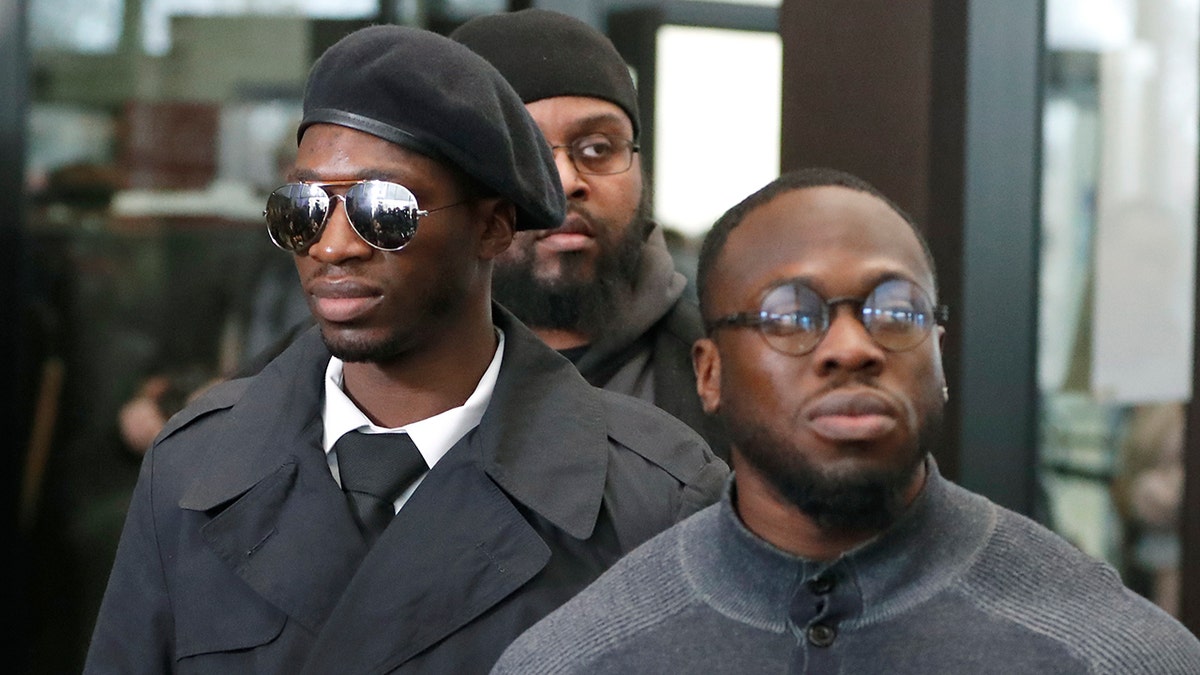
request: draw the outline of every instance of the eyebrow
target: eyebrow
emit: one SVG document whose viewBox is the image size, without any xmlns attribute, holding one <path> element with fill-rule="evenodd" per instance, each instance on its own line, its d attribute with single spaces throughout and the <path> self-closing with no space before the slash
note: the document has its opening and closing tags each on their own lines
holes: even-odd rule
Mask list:
<svg viewBox="0 0 1200 675">
<path fill-rule="evenodd" d="M 380 169 L 366 169 L 361 171 L 355 172 L 355 181 L 375 180 L 381 180 L 393 182 L 401 182 L 396 179 L 395 173 Z M 287 182 L 300 182 L 321 184 L 323 180 L 320 174 L 310 169 L 292 169 L 286 176 Z M 330 181 L 333 182 L 342 182 L 340 181 Z"/>
<path fill-rule="evenodd" d="M 910 282 L 920 288 L 936 303 L 935 291 L 928 288 L 914 277 L 899 270 L 883 270 L 868 278 L 867 283 L 872 290 L 885 282 L 899 280 Z M 798 283 L 808 287 L 825 297 L 818 289 L 818 280 L 808 274 L 794 277 L 778 278 L 773 280 L 764 286 L 760 295 L 764 297 L 772 290 L 780 286 L 792 283 Z"/>
<path fill-rule="evenodd" d="M 623 135 L 627 133 L 632 136 L 631 130 L 626 130 L 623 124 L 627 119 L 620 113 L 606 111 L 589 115 L 574 121 L 568 128 L 571 136 L 577 137 L 584 134 L 597 132 L 597 127 L 615 126 L 620 128 L 607 131 L 618 131 Z"/>
</svg>

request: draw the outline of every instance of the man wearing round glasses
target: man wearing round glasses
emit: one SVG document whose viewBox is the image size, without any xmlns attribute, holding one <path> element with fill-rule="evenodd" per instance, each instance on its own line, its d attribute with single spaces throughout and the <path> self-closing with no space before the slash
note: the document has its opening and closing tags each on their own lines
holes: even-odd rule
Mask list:
<svg viewBox="0 0 1200 675">
<path fill-rule="evenodd" d="M 567 356 L 592 384 L 651 401 L 701 433 L 719 455 L 727 459 L 727 447 L 717 421 L 703 414 L 696 392 L 689 348 L 704 333 L 695 303 L 682 298 L 687 279 L 674 268 L 661 228 L 650 219 L 651 191 L 645 183 L 637 145 L 639 122 L 636 90 L 628 68 L 608 38 L 580 20 L 549 10 L 530 9 L 473 18 L 450 35 L 494 64 L 512 84 L 553 149 L 568 207 L 566 220 L 556 229 L 516 233 L 513 245 L 495 261 L 493 296 L 534 330 L 545 342 Z"/>
<path fill-rule="evenodd" d="M 564 200 L 550 150 L 515 92 L 492 66 L 465 47 L 431 32 L 378 25 L 352 33 L 327 51 L 310 71 L 291 182 L 272 193 L 264 210 L 269 236 L 292 254 L 316 324 L 254 377 L 221 384 L 172 419 L 145 458 L 89 652 L 86 672 L 339 673 L 387 672 L 484 673 L 518 633 L 576 593 L 628 550 L 717 498 L 727 470 L 690 428 L 643 401 L 597 389 L 490 297 L 492 264 L 519 230 L 550 228 L 563 222 Z"/>
<path fill-rule="evenodd" d="M 946 311 L 937 306 L 933 259 L 912 222 L 873 188 L 855 177 L 828 170 L 807 170 L 783 176 L 726 213 L 706 238 L 699 266 L 700 297 L 710 334 L 694 348 L 702 400 L 728 425 L 736 473 L 721 502 L 669 530 L 626 557 L 584 592 L 522 636 L 503 656 L 494 673 L 886 673 L 894 675 L 1049 673 L 1173 674 L 1200 673 L 1200 643 L 1179 623 L 1122 585 L 1116 573 L 1047 530 L 943 479 L 928 451 L 946 396 L 940 348 Z"/>
</svg>

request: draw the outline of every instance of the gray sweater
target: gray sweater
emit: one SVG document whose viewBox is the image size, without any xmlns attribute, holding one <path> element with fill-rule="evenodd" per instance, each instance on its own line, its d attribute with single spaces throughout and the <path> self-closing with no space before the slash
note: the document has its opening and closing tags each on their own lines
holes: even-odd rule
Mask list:
<svg viewBox="0 0 1200 675">
<path fill-rule="evenodd" d="M 492 673 L 767 673 L 942 674 L 1106 673 L 1126 675 L 1200 675 L 1200 642 L 1179 623 L 1123 586 L 1113 568 L 1091 559 L 1045 528 L 943 479 L 930 459 L 927 486 L 899 522 L 883 534 L 831 563 L 812 562 L 786 554 L 748 531 L 733 512 L 731 487 L 722 500 L 637 548 L 581 594 L 529 630 L 508 649 Z"/>
</svg>

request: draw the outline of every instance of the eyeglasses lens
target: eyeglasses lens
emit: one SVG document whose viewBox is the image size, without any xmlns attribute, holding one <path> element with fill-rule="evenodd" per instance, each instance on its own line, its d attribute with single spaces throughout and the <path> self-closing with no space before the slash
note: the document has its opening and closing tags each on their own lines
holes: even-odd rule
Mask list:
<svg viewBox="0 0 1200 675">
<path fill-rule="evenodd" d="M 759 327 L 767 341 L 774 349 L 787 354 L 801 355 L 813 349 L 823 336 L 827 326 L 825 301 L 811 288 L 799 283 L 789 283 L 780 286 L 769 292 L 762 302 L 761 309 L 762 322 Z"/>
<path fill-rule="evenodd" d="M 417 201 L 412 192 L 399 184 L 381 181 L 368 181 L 354 186 L 346 194 L 345 203 L 349 220 L 358 234 L 375 248 L 387 251 L 399 250 L 409 243 L 415 235 L 419 216 Z"/>
<path fill-rule="evenodd" d="M 318 238 L 321 228 L 329 212 L 329 197 L 319 186 L 300 183 L 292 183 L 276 189 L 268 198 L 265 214 L 269 235 L 275 244 L 284 250 L 293 251 L 303 250 Z"/>
<path fill-rule="evenodd" d="M 925 339 L 933 324 L 932 303 L 920 288 L 910 282 L 902 280 L 889 280 L 876 287 L 865 301 L 862 310 L 862 322 L 872 336 L 881 346 L 894 351 L 902 351 L 914 347 Z"/>
<path fill-rule="evenodd" d="M 574 140 L 570 146 L 572 160 L 581 173 L 596 175 L 608 175 L 624 172 L 632 166 L 633 143 L 625 139 L 611 137 L 604 134 L 594 134 Z"/>
</svg>

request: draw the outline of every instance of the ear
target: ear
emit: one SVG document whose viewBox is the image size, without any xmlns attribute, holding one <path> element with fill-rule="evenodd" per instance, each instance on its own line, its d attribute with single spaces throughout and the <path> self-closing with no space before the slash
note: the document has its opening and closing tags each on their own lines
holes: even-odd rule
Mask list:
<svg viewBox="0 0 1200 675">
<path fill-rule="evenodd" d="M 720 356 L 715 342 L 709 338 L 702 338 L 694 343 L 692 349 L 692 358 L 696 381 L 697 392 L 702 404 L 703 409 L 706 414 L 714 414 L 718 412 L 720 407 L 720 391 L 721 369 Z"/>
<path fill-rule="evenodd" d="M 481 260 L 492 260 L 504 252 L 512 243 L 515 230 L 516 213 L 514 203 L 502 198 L 487 198 L 480 201 L 476 206 L 478 210 L 478 216 L 483 223 L 483 229 L 480 237 L 479 256 Z"/>
</svg>

